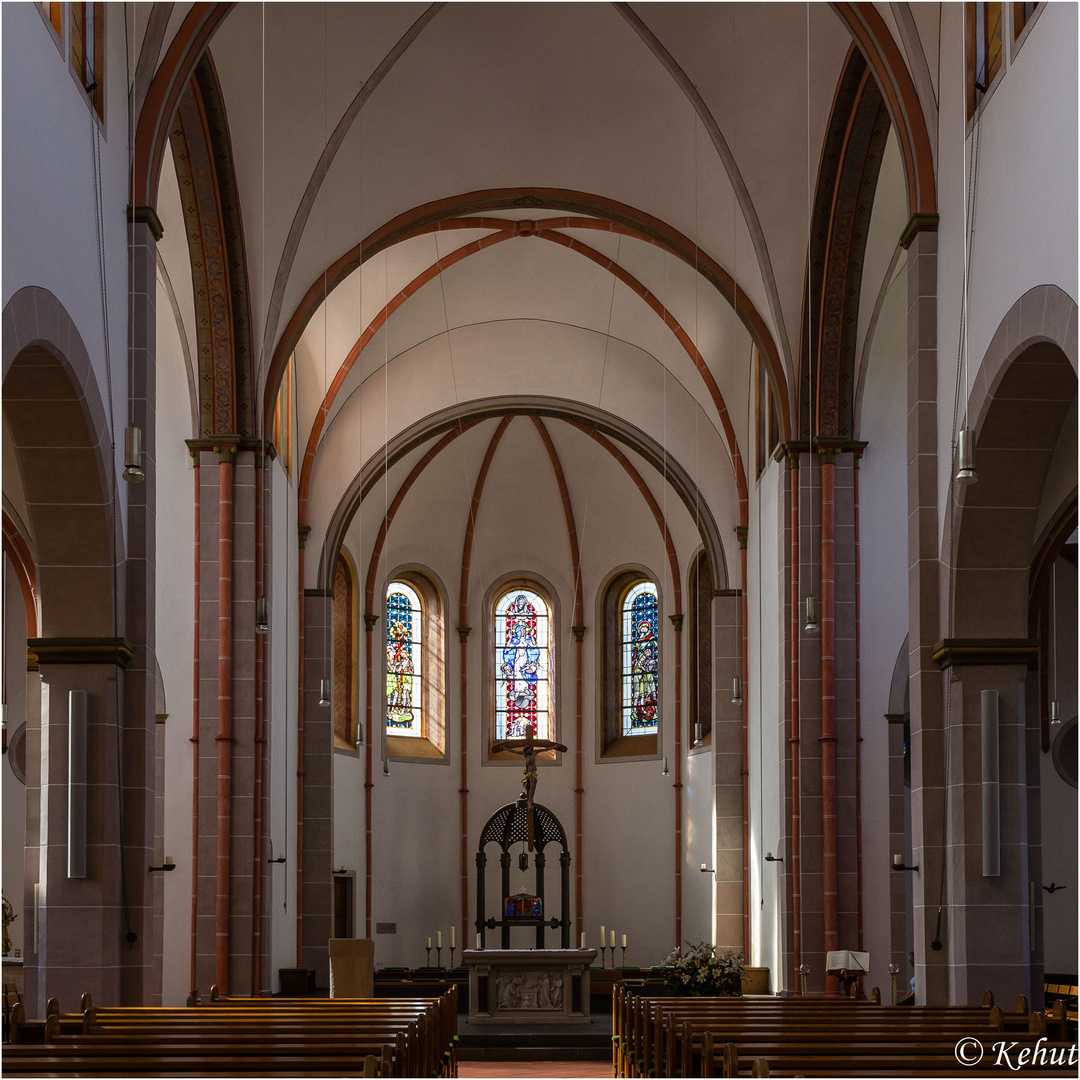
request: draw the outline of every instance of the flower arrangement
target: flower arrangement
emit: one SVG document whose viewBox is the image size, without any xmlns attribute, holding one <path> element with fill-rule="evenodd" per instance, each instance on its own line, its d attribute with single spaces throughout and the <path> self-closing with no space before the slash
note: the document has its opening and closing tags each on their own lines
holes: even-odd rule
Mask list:
<svg viewBox="0 0 1080 1080">
<path fill-rule="evenodd" d="M 735 951 L 720 952 L 711 942 L 687 943 L 688 952 L 684 953 L 677 947 L 663 961 L 664 980 L 671 995 L 726 996 L 741 996 L 745 972 L 742 954 Z"/>
</svg>

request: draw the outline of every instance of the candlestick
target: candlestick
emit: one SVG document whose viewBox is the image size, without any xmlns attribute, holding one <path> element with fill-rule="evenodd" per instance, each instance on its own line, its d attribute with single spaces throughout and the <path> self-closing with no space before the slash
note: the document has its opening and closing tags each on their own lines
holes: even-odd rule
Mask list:
<svg viewBox="0 0 1080 1080">
<path fill-rule="evenodd" d="M 437 967 L 442 968 L 441 961 L 441 945 L 436 947 L 437 957 Z"/>
<path fill-rule="evenodd" d="M 622 963 L 621 965 L 624 969 L 626 966 L 626 939 L 625 934 L 622 939 Z"/>
<path fill-rule="evenodd" d="M 428 943 L 426 947 L 426 951 L 427 957 L 425 966 L 430 968 L 430 953 L 431 951 L 430 938 L 427 938 Z"/>
<path fill-rule="evenodd" d="M 450 950 L 450 970 L 454 970 L 454 958 L 455 946 L 451 943 Z"/>
</svg>

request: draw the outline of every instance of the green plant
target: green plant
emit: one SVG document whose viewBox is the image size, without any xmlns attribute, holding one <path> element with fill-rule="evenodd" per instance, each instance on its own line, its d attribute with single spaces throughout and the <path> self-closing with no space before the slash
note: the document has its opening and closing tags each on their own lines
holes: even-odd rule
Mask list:
<svg viewBox="0 0 1080 1080">
<path fill-rule="evenodd" d="M 677 948 L 663 960 L 664 978 L 670 993 L 676 995 L 724 996 L 741 996 L 745 972 L 742 954 L 732 950 L 721 952 L 710 942 L 687 943 L 687 953 Z"/>
</svg>

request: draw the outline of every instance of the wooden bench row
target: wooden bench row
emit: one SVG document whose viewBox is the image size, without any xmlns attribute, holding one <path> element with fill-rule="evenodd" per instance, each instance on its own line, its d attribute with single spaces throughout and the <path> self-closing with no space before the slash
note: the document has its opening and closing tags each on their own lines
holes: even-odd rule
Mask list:
<svg viewBox="0 0 1080 1080">
<path fill-rule="evenodd" d="M 1064 1015 L 1060 1012 L 1048 1019 L 1039 1014 L 1006 1013 L 995 1007 L 886 1007 L 844 998 L 650 998 L 634 996 L 617 987 L 613 995 L 613 1074 L 620 1077 L 683 1076 L 794 1075 L 878 1076 L 895 1075 L 973 1075 L 981 1063 L 1001 1056 L 996 1047 L 1007 1047 L 1012 1061 L 1023 1054 L 1025 1072 L 1034 1075 L 1076 1075 L 1075 1052 L 1065 1040 Z M 974 1054 L 977 1045 L 980 1062 L 961 1060 L 965 1053 Z M 1003 1066 L 999 1061 L 990 1068 L 999 1076 Z"/>
<path fill-rule="evenodd" d="M 95 1008 L 91 1003 L 82 1014 L 63 1015 L 53 1007 L 44 1021 L 27 1023 L 18 1005 L 12 1033 L 18 1041 L 5 1049 L 3 1064 L 5 1074 L 29 1076 L 344 1076 L 453 1077 L 457 1075 L 457 991 L 454 987 L 437 999 L 222 999 L 196 1008 Z"/>
</svg>

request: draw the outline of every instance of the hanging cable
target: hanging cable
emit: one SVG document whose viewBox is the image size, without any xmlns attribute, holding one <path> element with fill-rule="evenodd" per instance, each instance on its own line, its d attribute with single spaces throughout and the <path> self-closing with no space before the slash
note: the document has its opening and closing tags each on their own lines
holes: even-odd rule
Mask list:
<svg viewBox="0 0 1080 1080">
<path fill-rule="evenodd" d="M 320 680 L 319 707 L 331 707 L 333 694 L 332 683 L 333 663 L 330 648 L 330 628 L 333 612 L 333 594 L 335 575 L 331 565 L 329 505 L 329 467 L 325 453 L 323 459 L 323 532 L 320 561 L 322 565 L 324 590 L 323 601 L 323 667 L 331 673 Z M 323 285 L 322 292 L 323 338 L 322 405 L 324 421 L 320 443 L 325 443 L 329 429 L 328 382 L 327 376 L 328 364 L 328 198 L 323 198 Z M 324 4 L 324 52 L 323 146 L 328 142 L 328 20 L 327 9 Z"/>
<path fill-rule="evenodd" d="M 89 118 L 91 141 L 96 235 L 98 250 L 99 274 L 110 445 L 109 477 L 112 518 L 110 533 L 113 636 L 120 637 L 118 551 L 117 534 L 121 527 L 121 502 L 115 476 L 116 464 L 116 427 L 111 366 L 111 347 L 108 306 L 106 247 L 103 223 L 104 214 L 103 205 L 100 131 L 92 109 Z M 124 819 L 123 788 L 119 778 L 123 776 L 121 743 L 123 724 L 123 715 L 119 678 L 112 679 L 115 715 L 117 782 L 115 786 L 117 801 L 118 845 L 122 915 L 126 931 L 125 940 L 132 948 L 139 937 L 132 927 L 127 884 Z M 132 264 L 134 260 L 134 241 L 129 240 Z M 130 379 L 127 389 L 130 409 L 132 383 Z"/>
<path fill-rule="evenodd" d="M 815 370 L 817 362 L 817 351 L 814 346 L 813 325 L 814 292 L 813 285 L 813 217 L 814 195 L 810 126 L 811 98 L 810 23 L 810 4 L 806 5 L 806 88 L 807 228 L 806 320 L 807 324 L 806 358 L 808 383 L 807 428 L 809 442 L 808 465 L 809 525 L 809 575 L 811 589 L 814 584 L 814 461 L 817 406 L 815 391 Z M 805 600 L 805 634 L 819 633 L 818 600 L 815 593 L 808 591 Z"/>
</svg>

